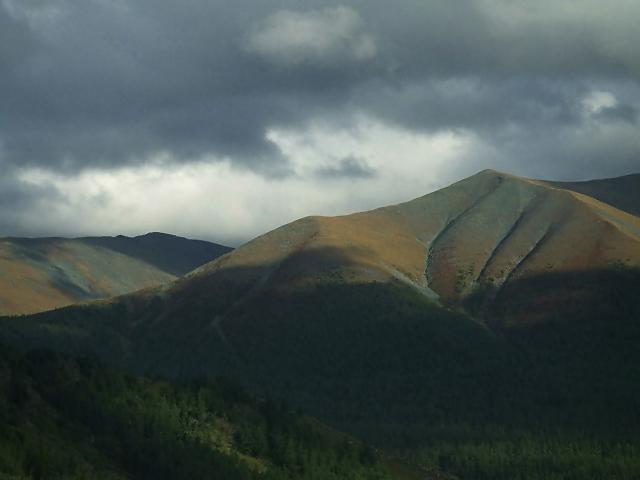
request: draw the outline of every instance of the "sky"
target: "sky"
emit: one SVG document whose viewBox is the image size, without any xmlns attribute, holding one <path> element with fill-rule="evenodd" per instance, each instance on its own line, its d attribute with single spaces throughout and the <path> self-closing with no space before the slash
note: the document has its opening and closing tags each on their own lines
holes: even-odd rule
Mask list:
<svg viewBox="0 0 640 480">
<path fill-rule="evenodd" d="M 467 0 L 356 0 L 332 2 L 305 0 L 0 0 L 0 236 L 132 235 L 160 231 L 235 245 L 302 216 L 343 214 L 410 200 L 489 167 L 528 177 L 558 180 L 585 180 L 640 172 L 640 27 L 640 3 L 636 0 Z"/>
</svg>

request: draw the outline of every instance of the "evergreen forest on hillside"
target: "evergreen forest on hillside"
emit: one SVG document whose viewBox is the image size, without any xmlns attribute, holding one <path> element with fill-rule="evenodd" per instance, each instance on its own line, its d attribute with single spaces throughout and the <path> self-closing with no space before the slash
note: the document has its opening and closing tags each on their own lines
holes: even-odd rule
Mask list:
<svg viewBox="0 0 640 480">
<path fill-rule="evenodd" d="M 73 359 L 57 354 L 40 351 L 22 355 L 3 351 L 0 355 L 0 478 L 67 479 L 236 479 L 248 480 L 253 479 L 387 479 L 381 468 L 375 451 L 350 437 L 332 430 L 313 419 L 299 415 L 274 402 L 253 400 L 234 384 L 221 380 L 177 385 L 121 373 L 86 359 Z"/>
<path fill-rule="evenodd" d="M 27 319 L 6 319 L 1 330 L 5 342 L 32 347 L 51 345 L 60 350 L 103 352 L 103 360 L 131 369 L 152 365 L 169 380 L 157 381 L 117 373 L 86 361 L 68 360 L 53 354 L 4 355 L 4 400 L 5 422 L 3 468 L 8 473 L 37 476 L 36 464 L 58 472 L 72 464 L 74 473 L 103 464 L 102 471 L 142 478 L 149 473 L 190 468 L 199 473 L 227 467 L 235 475 L 282 478 L 376 478 L 391 468 L 392 478 L 523 479 L 632 479 L 640 477 L 640 353 L 636 347 L 640 341 L 640 271 L 617 266 L 590 274 L 551 275 L 514 286 L 482 322 L 457 309 L 442 309 L 414 290 L 388 284 L 346 285 L 341 279 L 292 294 L 260 293 L 225 326 L 227 346 L 213 329 L 200 328 L 212 314 L 191 305 L 188 329 L 176 330 L 173 322 L 155 323 L 157 337 L 136 337 L 137 330 L 129 328 L 134 314 L 117 304 L 65 309 Z M 542 319 L 520 323 L 511 321 L 522 311 L 533 308 L 528 292 L 540 299 L 564 289 L 582 294 L 561 302 Z M 256 402 L 225 383 L 176 385 L 188 379 L 170 374 L 192 366 L 193 383 L 206 371 L 232 378 L 258 398 L 275 398 L 276 402 Z M 308 419 L 274 409 L 281 399 L 332 426 L 376 445 L 381 460 L 371 450 Z M 411 466 L 409 471 L 392 468 L 398 463 Z"/>
</svg>

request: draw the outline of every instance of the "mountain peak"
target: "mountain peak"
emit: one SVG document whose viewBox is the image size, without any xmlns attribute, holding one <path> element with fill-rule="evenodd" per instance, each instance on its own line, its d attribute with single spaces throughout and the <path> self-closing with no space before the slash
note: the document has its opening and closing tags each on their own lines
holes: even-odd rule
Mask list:
<svg viewBox="0 0 640 480">
<path fill-rule="evenodd" d="M 139 239 L 146 238 L 183 238 L 176 235 L 166 233 L 162 232 L 152 231 L 154 232 L 149 232 L 145 234 L 139 235 L 132 238 L 141 238 Z"/>
<path fill-rule="evenodd" d="M 499 180 L 508 179 L 517 180 L 525 182 L 534 182 L 534 180 L 507 172 L 493 169 L 484 169 L 466 179 L 470 179 L 478 177 L 485 178 L 494 178 Z M 465 179 L 461 180 L 465 182 Z"/>
<path fill-rule="evenodd" d="M 499 176 L 504 175 L 509 175 L 507 173 L 493 169 L 487 168 L 489 169 L 484 169 L 478 172 L 477 175 L 495 175 Z"/>
</svg>

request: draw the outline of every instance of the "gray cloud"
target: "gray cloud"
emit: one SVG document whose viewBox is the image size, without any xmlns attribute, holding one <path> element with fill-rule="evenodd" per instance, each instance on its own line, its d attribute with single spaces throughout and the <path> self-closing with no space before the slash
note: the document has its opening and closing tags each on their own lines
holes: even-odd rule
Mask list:
<svg viewBox="0 0 640 480">
<path fill-rule="evenodd" d="M 5 74 L 9 73 L 11 69 L 30 53 L 35 43 L 29 31 L 29 27 L 24 19 L 13 17 L 4 7 L 0 9 L 0 61 Z"/>
<path fill-rule="evenodd" d="M 258 54 L 268 61 L 283 66 L 305 64 L 321 67 L 351 62 L 360 62 L 372 59 L 376 54 L 376 47 L 374 38 L 364 31 L 362 19 L 356 11 L 343 5 L 337 7 L 301 12 L 289 10 L 281 10 L 261 21 L 248 37 L 246 47 L 249 52 Z"/>
<path fill-rule="evenodd" d="M 336 165 L 331 165 L 320 167 L 315 170 L 315 175 L 324 179 L 367 179 L 374 178 L 377 173 L 375 169 L 368 165 L 365 159 L 351 155 L 338 161 Z"/>
<path fill-rule="evenodd" d="M 236 170 L 254 172 L 266 178 L 285 178 L 294 172 L 291 161 L 267 135 L 272 129 L 302 129 L 316 120 L 348 128 L 354 117 L 363 116 L 416 133 L 467 132 L 480 138 L 485 148 L 471 153 L 461 171 L 492 166 L 519 173 L 548 177 L 612 176 L 640 170 L 640 147 L 636 139 L 640 104 L 640 31 L 635 24 L 640 15 L 640 2 L 623 0 L 609 6 L 595 0 L 557 1 L 493 0 L 454 2 L 447 0 L 403 0 L 392 3 L 381 0 L 249 0 L 234 3 L 221 0 L 53 1 L 0 0 L 0 163 L 7 172 L 33 167 L 72 176 L 82 171 L 166 163 L 227 162 Z M 13 200 L 46 196 L 5 175 L 3 185 L 11 184 L 2 197 L 0 219 Z M 330 170 L 318 165 L 316 172 L 327 177 L 371 178 L 355 156 Z M 617 102 L 585 115 L 584 99 L 593 91 L 607 91 Z"/>
<path fill-rule="evenodd" d="M 53 203 L 63 200 L 62 194 L 55 187 L 36 185 L 22 181 L 15 171 L 0 162 L 0 199 L 0 236 L 23 236 L 38 235 L 42 233 L 25 226 L 25 219 L 29 217 L 49 215 Z"/>
<path fill-rule="evenodd" d="M 637 123 L 639 117 L 639 113 L 637 108 L 631 105 L 620 104 L 614 106 L 602 108 L 595 116 L 599 119 L 607 121 L 621 121 L 633 124 Z"/>
</svg>

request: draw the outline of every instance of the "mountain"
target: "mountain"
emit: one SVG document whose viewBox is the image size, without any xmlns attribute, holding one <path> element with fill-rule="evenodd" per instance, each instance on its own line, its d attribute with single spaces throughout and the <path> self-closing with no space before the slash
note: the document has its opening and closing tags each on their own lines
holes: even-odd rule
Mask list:
<svg viewBox="0 0 640 480">
<path fill-rule="evenodd" d="M 58 238 L 0 238 L 0 314 L 23 314 L 39 312 L 83 301 L 110 297 L 169 282 L 232 249 L 209 242 L 188 239 L 161 233 L 151 233 L 136 237 L 94 237 L 70 239 Z"/>
<path fill-rule="evenodd" d="M 619 209 L 635 215 L 640 215 L 640 174 L 632 174 L 620 177 L 579 182 L 543 182 L 548 185 L 581 193 L 592 197 L 609 204 Z"/>
<path fill-rule="evenodd" d="M 640 467 L 631 460 L 640 447 L 640 295 L 640 218 L 583 194 L 500 172 L 484 171 L 437 192 L 400 204 L 346 216 L 303 218 L 261 236 L 164 287 L 26 317 L 19 322 L 0 319 L 0 341 L 25 349 L 41 347 L 98 357 L 120 367 L 177 378 L 224 375 L 237 379 L 255 394 L 282 398 L 334 426 L 386 447 L 410 448 L 416 465 L 431 465 L 458 478 L 550 478 L 568 470 L 576 478 L 636 478 Z M 625 474 L 616 469 L 627 464 Z"/>
<path fill-rule="evenodd" d="M 467 304 L 475 314 L 482 316 L 489 307 L 504 309 L 508 295 L 500 295 L 526 283 L 526 279 L 555 273 L 564 274 L 605 269 L 615 265 L 640 266 L 640 218 L 579 193 L 549 186 L 545 183 L 488 170 L 433 193 L 406 203 L 341 217 L 308 217 L 284 226 L 256 239 L 217 261 L 204 266 L 190 278 L 190 289 L 196 290 L 202 282 L 209 288 L 217 288 L 217 279 L 230 277 L 253 287 L 251 291 L 269 289 L 289 291 L 332 280 L 347 284 L 367 284 L 373 282 L 398 282 L 446 305 Z M 559 304 L 580 293 L 573 289 L 548 300 Z M 527 305 L 518 315 L 534 319 L 539 309 L 536 305 Z M 548 313 L 550 305 L 545 305 L 539 313 L 543 316 Z"/>
</svg>

